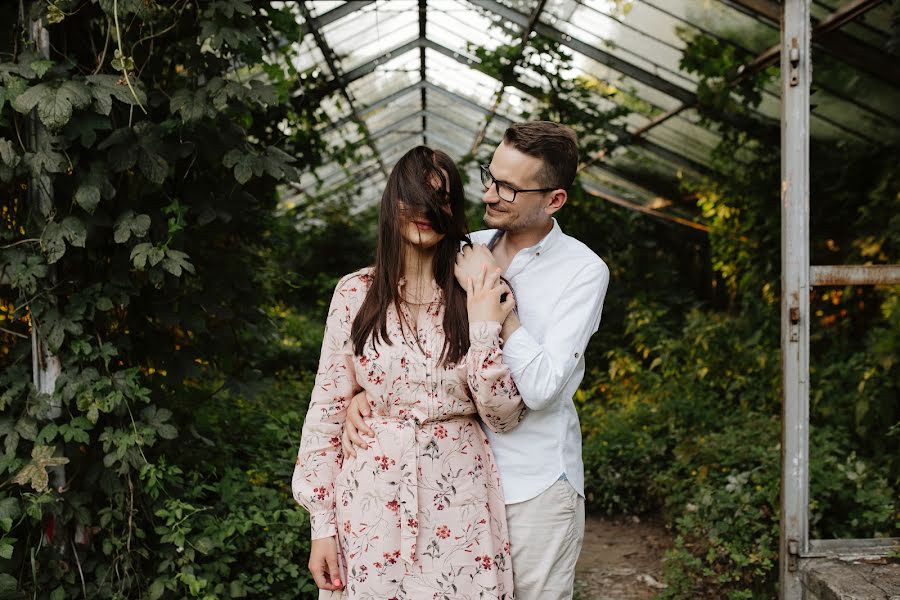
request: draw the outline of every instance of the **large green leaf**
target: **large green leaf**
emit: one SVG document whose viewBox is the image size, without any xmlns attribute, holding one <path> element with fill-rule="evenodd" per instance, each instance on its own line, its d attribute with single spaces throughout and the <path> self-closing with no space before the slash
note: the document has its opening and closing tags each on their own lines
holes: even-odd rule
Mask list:
<svg viewBox="0 0 900 600">
<path fill-rule="evenodd" d="M 149 215 L 145 214 L 136 214 L 131 209 L 123 213 L 117 220 L 114 227 L 114 239 L 116 243 L 124 243 L 128 241 L 132 235 L 138 238 L 144 237 L 148 233 L 151 222 Z"/>
<path fill-rule="evenodd" d="M 172 96 L 170 103 L 170 110 L 174 113 L 179 113 L 184 123 L 196 121 L 213 114 L 210 103 L 209 103 L 206 90 L 202 88 L 194 91 L 182 88 L 176 91 Z"/>
<path fill-rule="evenodd" d="M 157 153 L 150 151 L 143 147 L 139 155 L 138 165 L 140 170 L 149 181 L 159 184 L 163 183 L 168 173 L 169 166 L 165 159 Z"/>
<path fill-rule="evenodd" d="M 147 100 L 146 95 L 136 81 L 131 82 L 137 96 L 137 98 L 120 77 L 113 75 L 100 74 L 87 76 L 86 80 L 90 85 L 90 90 L 93 97 L 95 111 L 108 116 L 112 108 L 112 100 L 115 99 L 129 105 L 146 104 Z"/>
<path fill-rule="evenodd" d="M 75 199 L 76 203 L 89 213 L 93 213 L 99 203 L 101 198 L 100 194 L 100 190 L 97 186 L 90 183 L 86 183 L 79 186 L 75 194 Z"/>
<path fill-rule="evenodd" d="M 173 275 L 177 276 L 181 276 L 183 270 L 191 273 L 195 272 L 194 266 L 189 262 L 189 256 L 185 253 L 177 250 L 167 249 L 165 257 L 162 262 L 162 267 Z"/>
<path fill-rule="evenodd" d="M 52 83 L 41 83 L 28 89 L 13 100 L 13 106 L 19 113 L 27 113 L 36 106 L 39 118 L 43 124 L 52 129 L 60 128 L 68 122 L 71 117 L 73 109 L 81 108 L 88 105 L 91 100 L 90 90 L 83 82 L 76 80 L 66 80 L 60 84 Z"/>
<path fill-rule="evenodd" d="M 69 140 L 80 140 L 81 145 L 85 148 L 89 148 L 94 145 L 97 136 L 97 132 L 111 129 L 110 119 L 104 116 L 88 112 L 82 114 L 76 119 L 72 119 L 67 125 L 64 130 L 65 137 Z"/>
<path fill-rule="evenodd" d="M 148 265 L 153 266 L 157 265 L 165 256 L 164 250 L 151 244 L 146 242 L 137 245 L 133 248 L 130 257 L 135 267 L 142 270 Z"/>
</svg>

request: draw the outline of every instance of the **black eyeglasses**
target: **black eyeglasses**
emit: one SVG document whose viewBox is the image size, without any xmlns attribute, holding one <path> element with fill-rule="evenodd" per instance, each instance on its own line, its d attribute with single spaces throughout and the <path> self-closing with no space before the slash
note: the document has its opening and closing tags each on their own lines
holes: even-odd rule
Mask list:
<svg viewBox="0 0 900 600">
<path fill-rule="evenodd" d="M 539 192 L 546 192 L 559 189 L 555 187 L 549 188 L 527 189 L 518 189 L 505 182 L 500 181 L 494 178 L 489 169 L 488 165 L 481 165 L 481 180 L 485 191 L 489 190 L 491 186 L 495 186 L 497 194 L 502 200 L 510 203 L 514 202 L 518 193 Z"/>
</svg>

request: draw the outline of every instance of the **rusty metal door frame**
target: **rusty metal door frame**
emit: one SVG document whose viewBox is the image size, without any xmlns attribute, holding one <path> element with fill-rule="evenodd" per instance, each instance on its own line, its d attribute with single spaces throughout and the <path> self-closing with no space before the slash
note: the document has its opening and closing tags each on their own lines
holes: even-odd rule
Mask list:
<svg viewBox="0 0 900 600">
<path fill-rule="evenodd" d="M 809 100 L 812 75 L 810 0 L 784 0 L 781 23 L 782 159 L 782 215 L 781 236 L 782 270 L 781 333 L 783 394 L 782 405 L 782 468 L 779 579 L 779 597 L 783 600 L 802 600 L 801 568 L 804 559 L 823 556 L 842 557 L 886 555 L 900 539 L 810 540 L 808 528 L 809 490 L 809 302 L 811 285 L 841 285 L 900 284 L 900 265 L 863 266 L 859 265 L 811 266 L 809 254 Z"/>
</svg>

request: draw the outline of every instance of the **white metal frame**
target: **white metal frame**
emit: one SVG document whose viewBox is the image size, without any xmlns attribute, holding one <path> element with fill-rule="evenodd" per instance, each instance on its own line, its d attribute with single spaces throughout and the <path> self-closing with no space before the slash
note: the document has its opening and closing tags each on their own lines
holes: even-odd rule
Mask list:
<svg viewBox="0 0 900 600">
<path fill-rule="evenodd" d="M 886 554 L 900 539 L 810 540 L 808 527 L 809 493 L 809 365 L 810 289 L 814 285 L 900 284 L 900 265 L 872 266 L 811 266 L 809 252 L 809 152 L 810 86 L 812 78 L 810 0 L 784 0 L 781 26 L 782 128 L 782 224 L 781 229 L 782 273 L 781 334 L 783 391 L 781 521 L 780 533 L 779 596 L 782 600 L 801 600 L 804 596 L 800 569 L 804 560 L 821 556 L 842 557 L 857 556 L 862 552 L 872 555 Z"/>
</svg>

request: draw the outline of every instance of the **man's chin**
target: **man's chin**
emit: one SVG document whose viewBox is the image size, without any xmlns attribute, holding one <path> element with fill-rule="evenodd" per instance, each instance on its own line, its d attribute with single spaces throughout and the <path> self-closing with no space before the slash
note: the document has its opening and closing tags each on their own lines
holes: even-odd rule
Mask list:
<svg viewBox="0 0 900 600">
<path fill-rule="evenodd" d="M 485 224 L 488 228 L 495 229 L 503 229 L 503 220 L 491 215 L 486 211 L 484 215 L 483 220 Z"/>
</svg>

